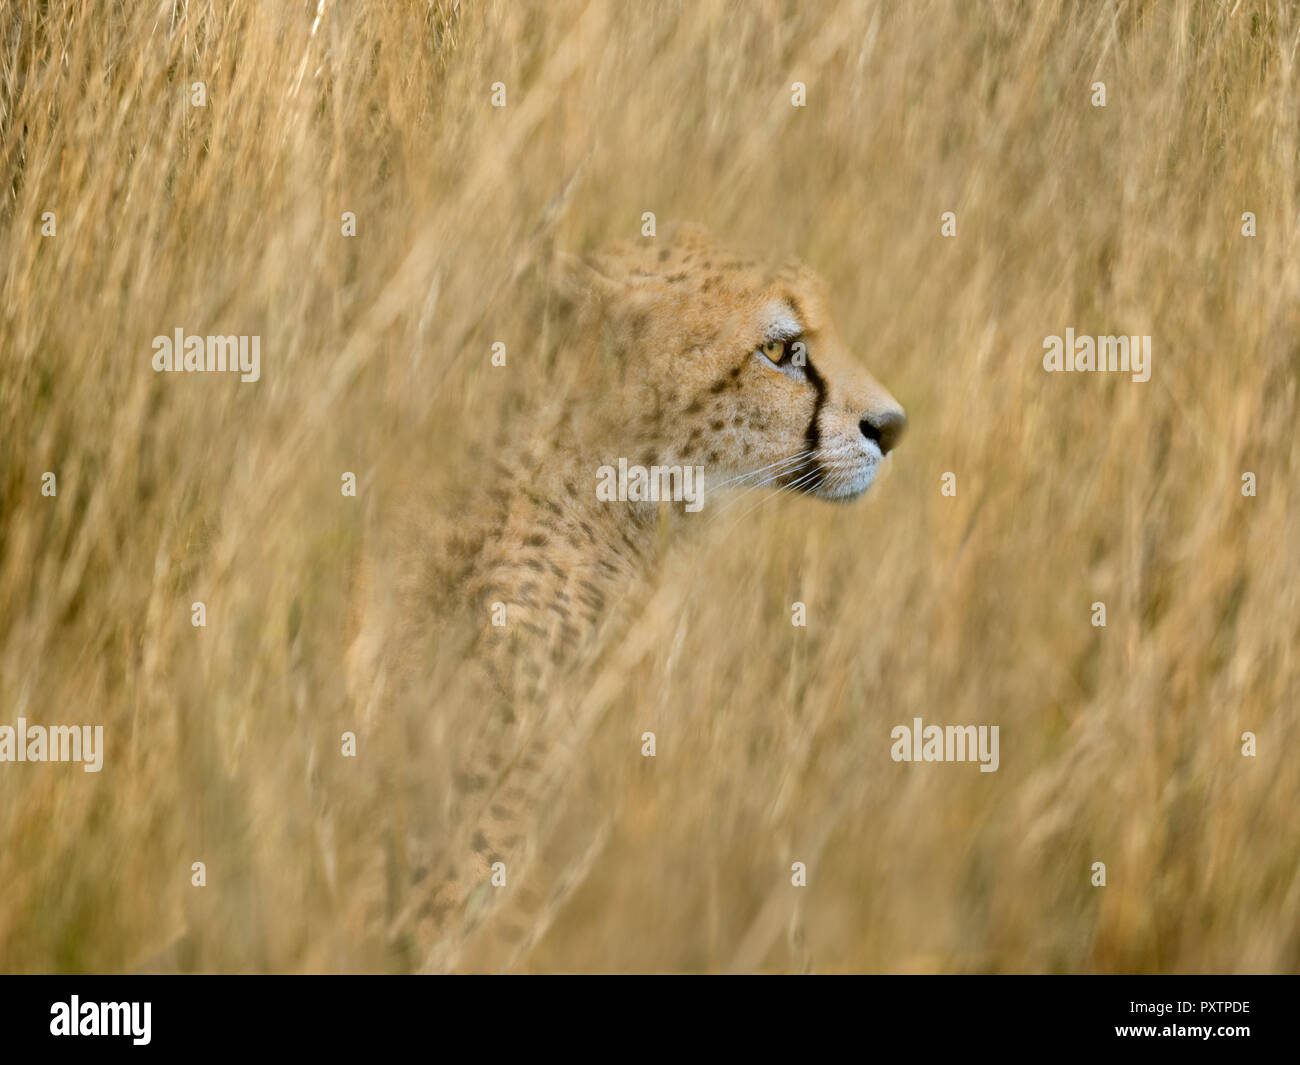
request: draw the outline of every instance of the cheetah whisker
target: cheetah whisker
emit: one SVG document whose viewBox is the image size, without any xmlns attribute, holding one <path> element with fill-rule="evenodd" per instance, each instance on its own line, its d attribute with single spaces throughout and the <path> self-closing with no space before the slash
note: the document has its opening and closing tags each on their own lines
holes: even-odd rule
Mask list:
<svg viewBox="0 0 1300 1065">
<path fill-rule="evenodd" d="M 796 462 L 813 454 L 813 449 L 808 449 L 795 455 L 781 459 L 762 467 L 743 473 L 712 486 L 713 490 L 717 490 L 735 483 L 757 475 L 777 467 Z"/>
<path fill-rule="evenodd" d="M 763 488 L 781 478 L 801 473 L 801 466 L 806 463 L 814 452 L 808 451 L 788 461 L 788 466 L 770 474 L 762 480 L 751 485 L 744 486 L 744 490 L 738 493 L 736 497 L 728 501 L 717 512 L 714 516 L 715 521 L 726 513 L 734 511 L 738 505 L 746 500 L 755 490 Z"/>
<path fill-rule="evenodd" d="M 728 529 L 728 533 L 736 528 L 747 517 L 759 509 L 763 504 L 785 492 L 794 492 L 806 486 L 810 491 L 815 489 L 821 485 L 824 476 L 819 468 L 815 467 L 791 483 L 780 487 L 775 491 L 759 500 L 756 504 L 737 516 L 735 520 Z"/>
</svg>

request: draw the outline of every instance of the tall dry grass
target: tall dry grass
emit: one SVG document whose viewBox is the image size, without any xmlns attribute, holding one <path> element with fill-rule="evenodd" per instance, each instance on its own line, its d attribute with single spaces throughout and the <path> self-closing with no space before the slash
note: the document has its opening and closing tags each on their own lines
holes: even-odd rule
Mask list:
<svg viewBox="0 0 1300 1065">
<path fill-rule="evenodd" d="M 99 775 L 65 765 L 0 765 L 0 961 L 4 971 L 128 970 L 189 928 L 183 968 L 298 971 L 402 968 L 368 899 L 394 842 L 447 802 L 441 750 L 473 717 L 432 674 L 424 708 L 362 721 L 342 693 L 353 571 L 364 545 L 408 495 L 474 483 L 497 442 L 526 436 L 537 397 L 582 402 L 582 353 L 563 349 L 545 293 L 547 255 L 637 234 L 644 210 L 808 261 L 832 282 L 841 330 L 912 417 L 888 476 L 854 507 L 780 497 L 675 557 L 662 583 L 676 598 L 644 627 L 641 649 L 601 675 L 599 725 L 582 747 L 566 804 L 565 840 L 608 834 L 519 966 L 528 970 L 1279 971 L 1300 964 L 1297 403 L 1300 333 L 1297 11 L 1269 0 L 1072 3 L 616 3 L 11 0 L 0 22 L 0 722 L 103 723 L 108 755 Z M 1042 340 L 1065 331 L 1153 335 L 1152 381 L 1043 373 Z M 912 719 L 1001 726 L 1001 769 L 892 763 L 889 730 Z M 152 336 L 185 331 L 262 336 L 262 381 L 151 372 Z M 340 758 L 340 733 L 358 731 L 360 757 Z M 640 758 L 644 730 L 659 735 L 658 758 Z M 793 861 L 808 863 L 808 887 L 789 886 Z M 359 475 L 357 499 L 340 495 L 342 471 Z M 507 370 L 489 365 L 495 340 L 508 344 Z M 791 627 L 793 601 L 808 604 L 808 628 Z M 957 212 L 957 238 L 939 236 L 945 210 Z M 791 107 L 792 82 L 807 82 L 807 108 Z M 207 863 L 208 887 L 190 886 L 193 861 Z M 341 212 L 356 212 L 357 237 L 340 236 Z M 207 603 L 207 628 L 190 626 L 193 601 Z M 1107 107 L 1090 106 L 1092 82 L 1106 82 Z M 1239 753 L 1245 730 L 1258 734 L 1258 757 Z M 1107 603 L 1107 627 L 1090 625 L 1092 602 Z M 1090 885 L 1092 862 L 1106 862 L 1108 886 Z"/>
</svg>

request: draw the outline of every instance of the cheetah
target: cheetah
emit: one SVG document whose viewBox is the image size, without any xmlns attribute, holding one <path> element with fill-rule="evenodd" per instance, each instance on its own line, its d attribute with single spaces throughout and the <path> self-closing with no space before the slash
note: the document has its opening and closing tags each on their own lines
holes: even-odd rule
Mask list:
<svg viewBox="0 0 1300 1065">
<path fill-rule="evenodd" d="M 515 455 L 501 461 L 444 530 L 433 532 L 416 518 L 401 562 L 377 577 L 380 567 L 368 564 L 359 631 L 347 657 L 353 698 L 365 706 L 408 683 L 431 642 L 459 637 L 464 690 L 454 695 L 482 708 L 480 735 L 457 738 L 464 748 L 449 767 L 456 806 L 446 816 L 441 850 L 410 899 L 391 914 L 391 935 L 417 935 L 417 960 L 427 968 L 455 967 L 448 945 L 459 930 L 464 940 L 487 916 L 481 907 L 471 919 L 471 899 L 496 863 L 513 863 L 530 838 L 530 813 L 546 802 L 545 772 L 559 764 L 551 754 L 565 727 L 543 705 L 552 681 L 590 661 L 612 619 L 646 597 L 665 552 L 735 489 L 786 490 L 841 504 L 866 493 L 907 424 L 902 407 L 855 359 L 833 325 L 824 281 L 799 262 L 776 263 L 721 245 L 702 227 L 685 223 L 661 239 L 621 244 L 561 263 L 558 283 L 576 311 L 578 343 L 593 347 L 604 370 L 588 402 L 564 408 Z M 597 491 L 598 470 L 619 464 L 701 471 L 698 500 L 611 502 Z M 438 604 L 459 603 L 459 622 L 440 617 Z"/>
</svg>

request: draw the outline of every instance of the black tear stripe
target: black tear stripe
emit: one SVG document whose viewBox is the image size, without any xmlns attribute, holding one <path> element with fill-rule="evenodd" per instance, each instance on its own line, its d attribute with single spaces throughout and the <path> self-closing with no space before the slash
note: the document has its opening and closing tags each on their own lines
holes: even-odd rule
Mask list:
<svg viewBox="0 0 1300 1065">
<path fill-rule="evenodd" d="M 812 384 L 816 392 L 814 411 L 805 434 L 806 445 L 812 454 L 808 460 L 820 476 L 824 472 L 816 456 L 820 446 L 820 432 L 818 426 L 818 419 L 826 397 L 826 387 L 825 382 L 809 357 L 805 365 L 805 375 Z M 802 463 L 795 468 L 801 475 L 810 472 Z M 800 490 L 806 492 L 809 487 L 806 483 Z M 796 476 L 791 480 L 798 480 Z"/>
<path fill-rule="evenodd" d="M 818 419 L 825 401 L 827 391 L 825 382 L 816 369 L 811 359 L 806 354 L 805 375 L 816 391 L 816 400 L 813 414 L 805 434 L 805 440 L 812 455 L 808 460 L 819 475 L 824 473 L 816 454 L 820 446 L 820 433 L 818 427 Z M 801 328 L 806 330 L 807 322 L 801 304 L 793 293 L 786 291 L 784 297 Z M 801 463 L 795 467 L 796 474 L 788 475 L 788 482 L 791 483 L 812 470 Z M 808 491 L 808 482 L 800 490 L 804 492 Z"/>
</svg>

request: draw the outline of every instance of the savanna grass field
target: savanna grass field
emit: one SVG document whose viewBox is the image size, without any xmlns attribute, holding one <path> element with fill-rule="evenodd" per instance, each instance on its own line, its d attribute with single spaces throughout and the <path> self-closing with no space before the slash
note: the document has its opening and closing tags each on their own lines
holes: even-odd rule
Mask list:
<svg viewBox="0 0 1300 1065">
<path fill-rule="evenodd" d="M 525 933 L 519 972 L 1276 973 L 1300 968 L 1300 533 L 1297 374 L 1300 369 L 1300 8 L 1270 0 L 664 2 L 407 0 L 5 0 L 0 7 L 0 723 L 103 725 L 103 767 L 0 762 L 0 969 L 6 972 L 388 972 L 420 966 L 390 935 L 408 893 L 405 840 L 448 807 L 446 747 L 473 727 L 477 707 L 455 699 L 456 656 L 432 654 L 422 697 L 380 714 L 350 699 L 344 674 L 361 560 L 412 496 L 446 499 L 483 481 L 492 454 L 544 429 L 540 412 L 592 402 L 589 352 L 571 345 L 549 283 L 552 261 L 687 219 L 780 261 L 795 254 L 829 281 L 839 333 L 908 412 L 909 430 L 866 498 L 848 506 L 773 491 L 671 555 L 635 631 L 553 698 L 597 707 L 554 804 L 570 890 Z M 260 336 L 260 378 L 154 372 L 152 338 L 175 331 Z M 913 722 L 1000 726 L 1000 767 L 894 762 L 890 730 Z M 1044 339 L 1066 333 L 1151 336 L 1151 374 L 1045 372 Z"/>
</svg>

